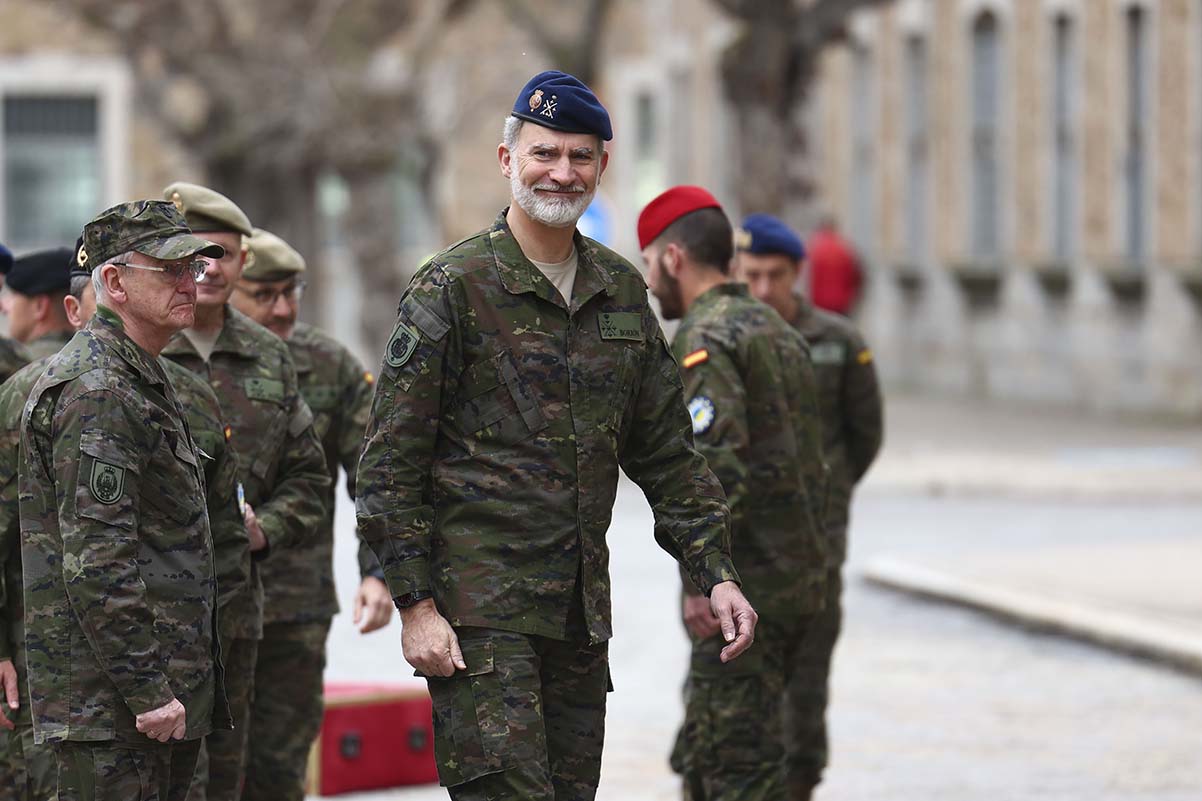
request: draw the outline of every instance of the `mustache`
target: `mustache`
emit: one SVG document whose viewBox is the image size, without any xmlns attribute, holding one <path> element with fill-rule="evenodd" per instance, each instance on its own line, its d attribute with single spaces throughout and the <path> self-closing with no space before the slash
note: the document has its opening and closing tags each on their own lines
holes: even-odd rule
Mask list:
<svg viewBox="0 0 1202 801">
<path fill-rule="evenodd" d="M 566 186 L 553 182 L 548 183 L 540 183 L 533 185 L 532 190 L 547 191 L 561 193 L 583 194 L 587 189 L 583 183 L 579 183 Z"/>
</svg>

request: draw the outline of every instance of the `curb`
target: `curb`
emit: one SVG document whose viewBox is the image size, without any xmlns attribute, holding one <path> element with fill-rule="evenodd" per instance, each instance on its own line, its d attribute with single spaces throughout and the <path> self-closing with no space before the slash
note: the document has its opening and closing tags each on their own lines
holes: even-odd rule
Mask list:
<svg viewBox="0 0 1202 801">
<path fill-rule="evenodd" d="M 881 558 L 871 561 L 861 572 L 861 578 L 872 585 L 936 601 L 967 607 L 1034 630 L 1077 639 L 1111 650 L 1160 663 L 1191 674 L 1202 675 L 1202 632 L 1193 632 L 1128 613 L 1105 610 L 1071 601 L 1041 597 L 1033 594 L 985 584 L 892 558 Z"/>
</svg>

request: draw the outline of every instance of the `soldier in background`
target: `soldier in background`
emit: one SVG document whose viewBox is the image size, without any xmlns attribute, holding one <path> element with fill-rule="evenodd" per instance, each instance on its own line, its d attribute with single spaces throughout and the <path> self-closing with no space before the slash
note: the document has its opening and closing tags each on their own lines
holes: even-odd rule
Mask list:
<svg viewBox="0 0 1202 801">
<path fill-rule="evenodd" d="M 0 382 L 4 381 L 21 367 L 29 361 L 28 355 L 20 345 L 7 336 L 0 336 Z M 3 288 L 4 280 L 13 265 L 13 255 L 4 245 L 0 243 L 0 288 Z"/>
<path fill-rule="evenodd" d="M 639 216 L 638 233 L 649 284 L 665 318 L 682 320 L 673 340 L 698 449 L 723 485 L 732 513 L 732 555 L 760 617 L 757 649 L 736 663 L 722 663 L 718 622 L 696 586 L 683 574 L 683 618 L 693 644 L 685 693 L 685 720 L 672 756 L 673 767 L 683 775 L 690 801 L 775 801 L 783 796 L 785 775 L 780 712 L 786 686 L 798 660 L 798 650 L 822 605 L 827 557 L 822 523 L 828 471 L 823 460 L 814 380 L 805 341 L 768 306 L 750 297 L 745 286 L 727 282 L 733 251 L 731 225 L 715 198 L 702 187 L 678 185 L 652 200 Z"/>
<path fill-rule="evenodd" d="M 75 252 L 67 248 L 56 248 L 26 254 L 16 259 L 6 278 L 4 288 L 0 293 L 0 310 L 9 318 L 9 335 L 22 344 L 31 361 L 55 354 L 75 334 L 64 312 L 63 300 L 68 291 L 70 266 L 74 261 Z"/>
<path fill-rule="evenodd" d="M 22 368 L 0 387 L 0 570 L 7 592 L 0 594 L 0 656 L 9 655 L 8 668 L 0 657 L 0 674 L 4 675 L 5 687 L 9 692 L 12 733 L 0 732 L 0 801 L 50 801 L 55 798 L 57 780 L 53 753 L 47 745 L 35 745 L 29 711 L 24 631 L 17 489 L 16 485 L 21 413 L 29 394 L 43 373 L 51 357 L 45 357 Z M 223 422 L 216 396 L 204 380 L 161 356 L 159 361 L 175 389 L 203 463 L 218 590 L 219 619 L 224 609 L 249 590 L 250 570 L 247 535 L 236 497 L 237 461 L 227 441 L 228 429 Z M 63 299 L 64 311 L 74 331 L 81 330 L 97 311 L 90 271 L 78 267 L 70 273 L 69 294 Z"/>
<path fill-rule="evenodd" d="M 841 625 L 842 565 L 846 557 L 849 511 L 853 488 L 870 467 L 881 445 L 883 430 L 882 403 L 871 352 L 850 320 L 817 308 L 795 290 L 806 256 L 800 238 L 781 221 L 765 213 L 747 216 L 736 234 L 737 272 L 755 297 L 769 304 L 808 340 L 817 383 L 826 458 L 831 468 L 831 488 L 827 519 L 830 557 L 826 603 L 801 652 L 801 658 L 790 685 L 786 715 L 786 742 L 791 798 L 796 801 L 809 798 L 829 759 L 825 719 L 831 658 Z"/>
<path fill-rule="evenodd" d="M 217 597 L 214 558 L 199 454 L 175 391 L 156 357 L 173 333 L 191 324 L 195 311 L 195 279 L 203 268 L 196 255 L 220 256 L 222 247 L 192 235 L 182 217 L 169 203 L 141 201 L 112 207 L 87 224 L 76 263 L 92 267 L 99 308 L 93 320 L 51 359 L 32 391 L 22 416 L 19 481 L 28 676 L 36 744 L 53 744 L 59 801 L 123 798 L 184 799 L 193 776 L 201 738 L 215 728 L 229 727 L 216 629 Z"/>
<path fill-rule="evenodd" d="M 259 646 L 249 736 L 247 779 L 242 801 L 301 800 L 308 752 L 321 724 L 323 709 L 323 673 L 326 663 L 326 642 L 332 618 L 338 611 L 333 572 L 334 516 L 336 485 L 340 465 L 347 473 L 347 491 L 354 499 L 354 481 L 371 403 L 374 378 L 343 345 L 315 327 L 297 321 L 306 264 L 302 256 L 278 236 L 257 228 L 247 242 L 246 265 L 231 297 L 231 305 L 284 340 L 295 364 L 301 394 L 314 416 L 314 428 L 323 448 L 330 484 L 326 498 L 326 513 L 304 545 L 282 551 L 260 566 L 265 590 L 264 635 Z M 366 632 L 388 624 L 394 607 L 377 563 L 368 565 L 355 599 L 354 618 Z"/>
<path fill-rule="evenodd" d="M 357 482 L 357 522 L 382 564 L 401 617 L 405 659 L 427 677 L 434 708 L 435 748 L 441 782 L 455 799 L 593 800 L 600 776 L 611 630 L 607 535 L 621 468 L 645 493 L 655 515 L 655 540 L 685 568 L 722 623 L 725 662 L 740 657 L 754 640 L 756 614 L 739 589 L 729 553 L 728 510 L 719 485 L 692 444 L 678 373 L 636 267 L 576 230 L 608 160 L 609 116 L 590 89 L 571 75 L 549 70 L 533 77 L 517 96 L 497 151 L 501 174 L 510 181 L 512 203 L 489 227 L 432 257 L 417 273 L 400 302 L 397 322 L 386 348 Z"/>
<path fill-rule="evenodd" d="M 228 249 L 221 259 L 208 259 L 203 280 L 198 283 L 196 324 L 176 335 L 163 350 L 163 356 L 207 379 L 220 401 L 222 415 L 232 432 L 231 443 L 238 458 L 238 478 L 244 490 L 246 528 L 254 555 L 251 592 L 243 602 L 224 612 L 221 633 L 230 646 L 225 658 L 235 725 L 234 732 L 218 732 L 207 740 L 208 775 L 199 775 L 191 799 L 235 800 L 240 797 L 245 773 L 251 702 L 259 642 L 263 635 L 263 596 L 261 562 L 311 542 L 325 517 L 330 482 L 310 410 L 301 397 L 292 361 L 284 342 L 227 304 L 245 263 L 242 239 L 253 231 L 247 217 L 231 200 L 208 188 L 181 182 L 166 187 L 163 196 L 177 206 L 194 230 Z"/>
</svg>

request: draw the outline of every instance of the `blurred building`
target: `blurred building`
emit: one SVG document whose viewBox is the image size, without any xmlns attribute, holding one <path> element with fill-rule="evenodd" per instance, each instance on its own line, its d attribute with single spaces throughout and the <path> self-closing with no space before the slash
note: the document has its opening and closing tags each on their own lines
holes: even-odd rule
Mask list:
<svg viewBox="0 0 1202 801">
<path fill-rule="evenodd" d="M 827 48 L 822 57 L 814 120 L 822 197 L 864 255 L 872 281 L 860 314 L 891 382 L 976 396 L 1054 402 L 1088 409 L 1197 414 L 1202 407 L 1202 304 L 1202 2 L 1182 0 L 898 0 L 855 15 L 847 39 Z"/>
</svg>

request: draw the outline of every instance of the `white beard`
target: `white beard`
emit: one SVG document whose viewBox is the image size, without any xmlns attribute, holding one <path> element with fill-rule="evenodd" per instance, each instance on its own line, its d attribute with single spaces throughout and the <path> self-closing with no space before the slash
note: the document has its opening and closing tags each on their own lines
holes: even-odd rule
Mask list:
<svg viewBox="0 0 1202 801">
<path fill-rule="evenodd" d="M 530 218 L 544 225 L 559 228 L 573 227 L 589 206 L 595 194 L 595 189 L 572 194 L 567 193 L 551 196 L 540 195 L 536 191 L 536 187 L 547 189 L 556 188 L 549 184 L 537 184 L 533 187 L 525 186 L 514 169 L 510 176 L 511 190 L 514 201 Z"/>
</svg>

